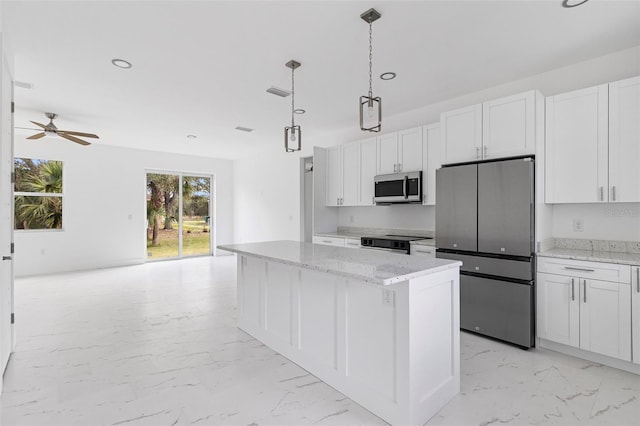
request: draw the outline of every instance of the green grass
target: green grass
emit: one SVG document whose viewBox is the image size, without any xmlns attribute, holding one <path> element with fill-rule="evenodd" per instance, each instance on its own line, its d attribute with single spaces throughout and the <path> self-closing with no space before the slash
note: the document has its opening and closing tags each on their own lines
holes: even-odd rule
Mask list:
<svg viewBox="0 0 640 426">
<path fill-rule="evenodd" d="M 187 220 L 183 221 L 183 256 L 198 255 L 206 254 L 210 253 L 210 232 L 203 232 L 204 229 L 209 230 L 209 226 L 205 222 L 203 218 L 193 218 L 194 220 Z M 154 246 L 151 245 L 151 240 L 147 239 L 147 259 L 158 259 L 176 257 L 178 256 L 178 233 L 177 229 L 171 230 L 164 230 L 160 229 L 158 244 Z"/>
</svg>

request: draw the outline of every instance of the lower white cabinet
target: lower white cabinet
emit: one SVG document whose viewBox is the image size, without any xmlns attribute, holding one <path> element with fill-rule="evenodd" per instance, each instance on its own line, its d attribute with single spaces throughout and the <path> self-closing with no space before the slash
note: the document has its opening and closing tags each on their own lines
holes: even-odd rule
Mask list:
<svg viewBox="0 0 640 426">
<path fill-rule="evenodd" d="M 345 238 L 339 237 L 317 236 L 313 236 L 313 243 L 316 244 L 321 244 L 335 246 L 344 247 L 345 245 Z"/>
<path fill-rule="evenodd" d="M 538 337 L 622 360 L 631 361 L 631 299 L 630 266 L 624 265 L 556 259 L 540 257 L 538 261 L 537 288 L 537 329 Z"/>
<path fill-rule="evenodd" d="M 360 248 L 361 246 L 361 240 L 357 238 L 345 238 L 345 247 L 350 248 Z"/>
<path fill-rule="evenodd" d="M 418 256 L 422 256 L 431 258 L 435 258 L 435 247 L 433 246 L 427 246 L 415 244 L 411 244 L 410 254 L 413 256 L 413 255 Z"/>
<path fill-rule="evenodd" d="M 635 364 L 640 364 L 640 266 L 632 267 L 631 276 L 632 286 L 631 290 L 632 294 L 632 299 L 631 304 L 632 308 L 632 341 L 633 345 L 632 352 L 632 359 Z"/>
</svg>

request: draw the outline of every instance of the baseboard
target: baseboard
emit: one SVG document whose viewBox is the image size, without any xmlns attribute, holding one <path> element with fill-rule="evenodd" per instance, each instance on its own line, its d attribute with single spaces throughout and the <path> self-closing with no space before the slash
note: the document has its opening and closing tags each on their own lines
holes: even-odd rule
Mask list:
<svg viewBox="0 0 640 426">
<path fill-rule="evenodd" d="M 600 364 L 615 368 L 632 373 L 640 375 L 640 364 L 636 364 L 630 361 L 626 361 L 603 355 L 555 342 L 540 338 L 538 341 L 538 347 L 551 350 Z"/>
</svg>

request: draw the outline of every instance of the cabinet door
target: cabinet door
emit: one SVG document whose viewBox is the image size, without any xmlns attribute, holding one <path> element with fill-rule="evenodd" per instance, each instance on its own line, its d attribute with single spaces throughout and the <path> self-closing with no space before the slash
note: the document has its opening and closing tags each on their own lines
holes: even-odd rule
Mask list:
<svg viewBox="0 0 640 426">
<path fill-rule="evenodd" d="M 608 89 L 607 84 L 546 98 L 546 176 L 546 203 L 583 203 L 607 201 L 607 176 L 608 162 L 607 158 L 608 122 Z"/>
<path fill-rule="evenodd" d="M 343 183 L 342 174 L 343 169 L 342 162 L 342 146 L 341 145 L 333 147 L 327 149 L 327 165 L 326 204 L 328 206 L 338 206 L 342 196 L 342 181 Z"/>
<path fill-rule="evenodd" d="M 358 205 L 359 199 L 360 167 L 360 146 L 359 142 L 354 142 L 343 145 L 343 199 L 341 205 L 348 206 L 354 206 Z"/>
<path fill-rule="evenodd" d="M 629 79 L 609 84 L 609 202 L 640 202 L 640 76 Z"/>
<path fill-rule="evenodd" d="M 528 92 L 483 103 L 483 110 L 482 114 L 483 124 L 482 128 L 483 134 L 483 158 L 496 158 L 529 154 L 535 154 L 535 91 Z"/>
<path fill-rule="evenodd" d="M 632 310 L 632 341 L 633 345 L 632 352 L 632 359 L 635 364 L 640 364 L 640 267 L 634 267 L 632 270 L 632 285 L 631 289 L 632 295 L 632 304 L 631 302 Z"/>
<path fill-rule="evenodd" d="M 375 205 L 374 200 L 374 178 L 376 174 L 377 149 L 376 138 L 371 138 L 360 142 L 360 186 L 359 205 L 366 206 Z"/>
<path fill-rule="evenodd" d="M 441 116 L 442 148 L 442 152 L 443 164 L 462 162 L 475 160 L 481 158 L 480 151 L 482 143 L 482 104 L 472 106 L 444 113 Z"/>
<path fill-rule="evenodd" d="M 423 171 L 423 158 L 422 154 L 423 148 L 422 131 L 422 127 L 415 128 L 404 130 L 398 133 L 398 172 L 404 172 Z"/>
<path fill-rule="evenodd" d="M 579 278 L 540 273 L 537 276 L 537 331 L 538 337 L 579 348 L 580 329 L 579 300 Z"/>
<path fill-rule="evenodd" d="M 441 161 L 440 124 L 433 124 L 435 125 L 423 126 L 423 179 L 422 183 L 423 187 L 423 205 L 435 205 L 436 197 L 436 171 L 441 165 Z"/>
<path fill-rule="evenodd" d="M 580 348 L 597 353 L 629 361 L 631 360 L 631 289 L 629 285 L 597 280 L 580 278 Z"/>
<path fill-rule="evenodd" d="M 398 172 L 398 136 L 397 132 L 388 134 L 377 137 L 378 153 L 377 157 L 378 161 L 377 174 L 389 174 Z"/>
</svg>

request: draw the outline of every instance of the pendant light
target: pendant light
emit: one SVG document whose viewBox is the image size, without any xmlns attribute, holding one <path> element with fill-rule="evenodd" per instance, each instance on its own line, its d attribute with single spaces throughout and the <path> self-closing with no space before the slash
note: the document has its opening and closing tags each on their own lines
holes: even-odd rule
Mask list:
<svg viewBox="0 0 640 426">
<path fill-rule="evenodd" d="M 301 129 L 299 125 L 295 125 L 294 119 L 295 109 L 294 70 L 301 66 L 301 63 L 292 59 L 284 65 L 291 69 L 291 79 L 292 83 L 291 96 L 291 125 L 284 128 L 285 150 L 287 152 L 301 151 Z"/>
<path fill-rule="evenodd" d="M 372 86 L 372 23 L 382 16 L 379 12 L 372 8 L 361 14 L 360 17 L 369 24 L 369 87 L 368 96 L 360 96 L 359 109 L 360 127 L 362 131 L 377 132 L 381 132 L 381 111 L 382 103 L 380 97 L 373 97 Z"/>
</svg>

